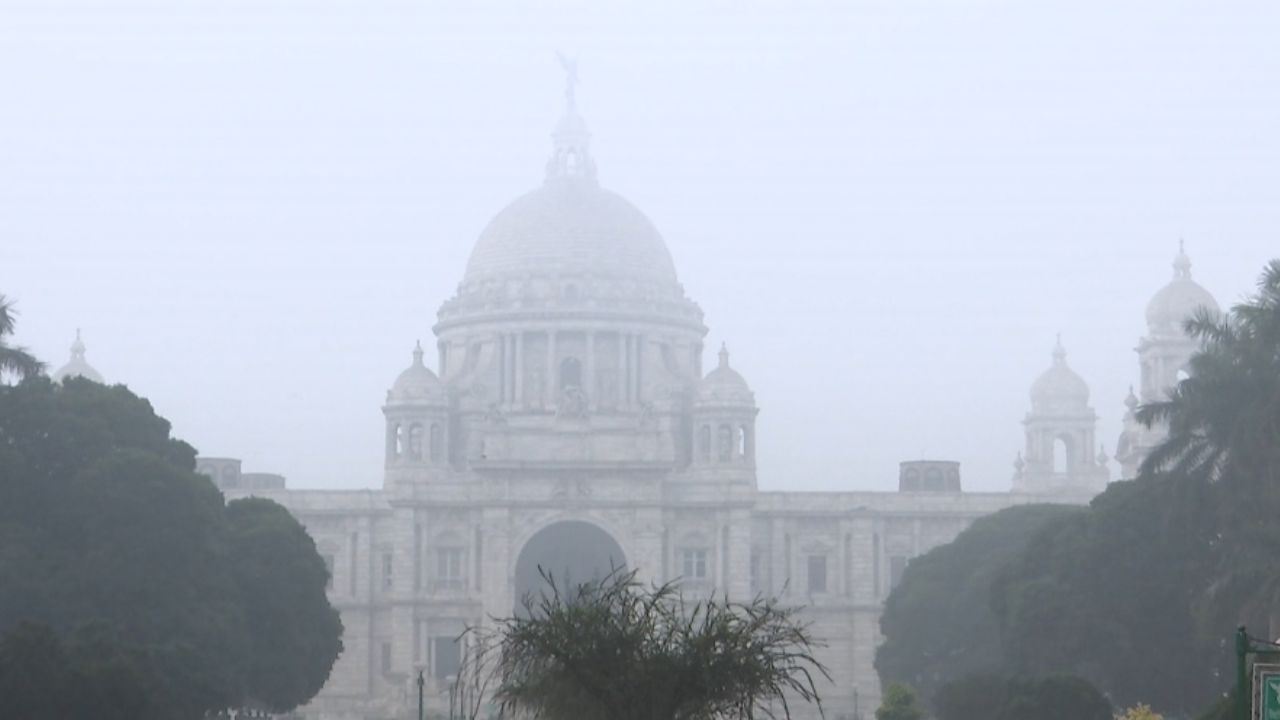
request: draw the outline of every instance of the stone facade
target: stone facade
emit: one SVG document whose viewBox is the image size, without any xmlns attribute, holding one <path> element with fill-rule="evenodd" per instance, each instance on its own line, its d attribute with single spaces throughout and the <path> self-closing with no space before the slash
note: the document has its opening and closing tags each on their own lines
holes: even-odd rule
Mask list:
<svg viewBox="0 0 1280 720">
<path fill-rule="evenodd" d="M 1033 389 L 1026 450 L 1010 493 L 963 493 L 957 464 L 931 461 L 905 463 L 899 492 L 760 492 L 756 482 L 755 396 L 721 347 L 713 370 L 702 372 L 704 327 L 701 309 L 685 295 L 661 235 L 637 208 L 598 185 L 585 124 L 573 108 L 573 96 L 557 129 L 545 183 L 499 213 L 478 240 L 457 294 L 442 305 L 435 328 L 438 375 L 426 366 L 421 345 L 387 394 L 385 484 L 380 491 L 287 490 L 279 476 L 241 474 L 238 461 L 201 457 L 200 466 L 232 497 L 254 494 L 278 500 L 306 525 L 331 570 L 330 599 L 343 615 L 345 648 L 325 689 L 304 712 L 307 718 L 408 718 L 416 702 L 415 677 L 424 672 L 428 708 L 444 713 L 461 651 L 454 640 L 464 627 L 511 613 L 540 565 L 582 575 L 621 562 L 653 580 L 679 579 L 687 593 L 725 592 L 740 600 L 764 592 L 800 606 L 826 645 L 819 653 L 834 675 L 822 691 L 830 718 L 870 718 L 881 696 L 873 661 L 883 603 L 911 559 L 951 540 L 975 519 L 1015 504 L 1046 501 L 1085 502 L 1109 480 L 1104 457 L 1095 456 L 1093 414 L 1084 382 L 1066 367 L 1064 350 Z M 1068 455 L 1055 461 L 1052 448 L 1060 441 Z"/>
</svg>

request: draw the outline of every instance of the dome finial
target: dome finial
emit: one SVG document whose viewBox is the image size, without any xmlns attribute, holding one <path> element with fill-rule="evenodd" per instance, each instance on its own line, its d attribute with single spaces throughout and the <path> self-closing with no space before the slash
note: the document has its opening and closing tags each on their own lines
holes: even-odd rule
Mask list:
<svg viewBox="0 0 1280 720">
<path fill-rule="evenodd" d="M 1053 350 L 1052 355 L 1055 364 L 1061 364 L 1065 362 L 1066 352 L 1061 340 L 1061 334 L 1057 332 L 1055 346 Z"/>
<path fill-rule="evenodd" d="M 83 359 L 86 351 L 86 347 L 82 340 L 81 333 L 81 329 L 77 327 L 75 339 L 70 349 L 72 357 L 75 358 Z"/>
<path fill-rule="evenodd" d="M 594 181 L 596 177 L 595 166 L 590 154 L 589 145 L 590 134 L 585 123 L 576 111 L 576 86 L 578 82 L 577 61 L 557 52 L 558 59 L 566 75 L 565 100 L 565 112 L 552 134 L 553 142 L 553 154 L 547 165 L 547 180 L 560 179 L 583 179 Z"/>
<path fill-rule="evenodd" d="M 413 351 L 413 361 L 415 366 L 423 366 L 423 360 L 424 352 L 420 342 L 420 340 L 415 340 L 415 347 Z"/>
<path fill-rule="evenodd" d="M 562 53 L 557 52 L 557 57 L 565 73 L 565 79 L 566 85 L 565 90 L 566 110 L 566 114 L 572 113 L 576 111 L 576 98 L 575 91 L 578 80 L 577 73 L 577 62 L 576 58 L 569 58 Z"/>
<path fill-rule="evenodd" d="M 1181 237 L 1179 240 L 1179 250 L 1178 254 L 1175 258 L 1173 265 L 1175 279 L 1191 279 L 1191 262 L 1185 251 L 1185 242 Z"/>
<path fill-rule="evenodd" d="M 726 344 L 723 342 L 718 354 L 719 358 L 719 368 L 729 368 L 729 353 Z"/>
</svg>

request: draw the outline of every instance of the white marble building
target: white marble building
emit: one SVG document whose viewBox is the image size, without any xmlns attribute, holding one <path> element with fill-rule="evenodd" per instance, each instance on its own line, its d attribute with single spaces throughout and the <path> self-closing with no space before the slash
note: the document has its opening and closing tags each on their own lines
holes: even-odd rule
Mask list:
<svg viewBox="0 0 1280 720">
<path fill-rule="evenodd" d="M 820 652 L 835 678 L 822 692 L 831 718 L 870 718 L 881 697 L 873 662 L 882 604 L 911 558 L 951 540 L 974 519 L 1005 507 L 1035 501 L 1085 502 L 1104 487 L 1110 476 L 1093 434 L 1096 420 L 1084 381 L 1067 366 L 1061 344 L 1032 390 L 1025 454 L 1019 456 L 1011 493 L 963 493 L 956 463 L 926 461 L 902 463 L 899 492 L 760 492 L 756 482 L 755 396 L 722 347 L 704 374 L 704 315 L 684 293 L 663 238 L 641 211 L 598 184 L 587 130 L 570 97 L 566 113 L 556 128 L 544 183 L 500 211 L 479 237 L 456 295 L 439 309 L 433 372 L 420 346 L 385 396 L 385 482 L 381 491 L 288 490 L 280 476 L 242 473 L 236 459 L 200 458 L 200 465 L 230 497 L 256 493 L 280 501 L 306 525 L 333 572 L 330 595 L 345 624 L 344 651 L 322 693 L 304 712 L 307 718 L 410 718 L 416 672 L 425 671 L 428 707 L 443 713 L 461 652 L 453 640 L 465 626 L 511 613 L 519 597 L 536 583 L 539 564 L 580 578 L 620 562 L 655 580 L 680 579 L 689 592 L 725 591 L 737 599 L 768 592 L 801 606 L 827 647 Z M 1179 264 L 1178 277 L 1147 309 L 1152 333 L 1141 345 L 1144 399 L 1172 380 L 1188 347 L 1170 318 L 1211 299 Z M 1126 441 L 1118 451 L 1126 470 L 1154 438 L 1149 433 Z"/>
</svg>

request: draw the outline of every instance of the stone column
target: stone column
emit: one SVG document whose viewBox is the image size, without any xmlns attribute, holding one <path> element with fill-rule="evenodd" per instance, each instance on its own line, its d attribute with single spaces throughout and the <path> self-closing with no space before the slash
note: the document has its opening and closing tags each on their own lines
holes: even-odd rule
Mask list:
<svg viewBox="0 0 1280 720">
<path fill-rule="evenodd" d="M 545 386 L 545 399 L 549 408 L 554 409 L 558 404 L 557 390 L 558 386 L 558 370 L 556 360 L 556 330 L 547 330 L 548 339 L 547 346 L 547 376 Z"/>
<path fill-rule="evenodd" d="M 597 388 L 595 372 L 595 335 L 594 331 L 587 331 L 586 336 L 586 358 L 582 390 L 587 396 L 589 409 L 594 411 L 597 406 Z"/>
<path fill-rule="evenodd" d="M 523 341 L 524 333 L 521 331 L 516 333 L 515 338 L 515 370 L 514 388 L 515 394 L 514 401 L 519 408 L 527 405 L 523 390 L 524 363 L 523 358 Z"/>
<path fill-rule="evenodd" d="M 617 390 L 618 394 L 617 403 L 620 408 L 625 407 L 629 403 L 630 373 L 628 360 L 629 336 L 619 332 L 617 336 L 618 354 L 618 375 Z"/>
</svg>

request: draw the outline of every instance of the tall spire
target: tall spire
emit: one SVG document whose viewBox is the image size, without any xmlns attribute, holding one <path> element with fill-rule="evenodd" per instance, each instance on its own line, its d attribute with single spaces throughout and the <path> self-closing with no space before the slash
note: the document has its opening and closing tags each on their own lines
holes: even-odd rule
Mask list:
<svg viewBox="0 0 1280 720">
<path fill-rule="evenodd" d="M 577 61 L 561 54 L 557 54 L 565 75 L 565 111 L 552 134 L 553 144 L 553 153 L 547 164 L 546 180 L 586 180 L 594 182 L 596 178 L 596 169 L 589 148 L 590 134 L 583 119 L 578 114 L 576 108 L 576 86 L 578 82 Z"/>
<path fill-rule="evenodd" d="M 1061 334 L 1057 333 L 1055 345 L 1052 354 L 1055 366 L 1065 363 L 1066 351 L 1061 340 Z"/>
<path fill-rule="evenodd" d="M 1178 254 L 1175 258 L 1173 265 L 1175 279 L 1191 279 L 1191 262 L 1185 251 L 1185 244 L 1184 240 L 1180 238 L 1179 243 L 1179 250 Z"/>
</svg>

